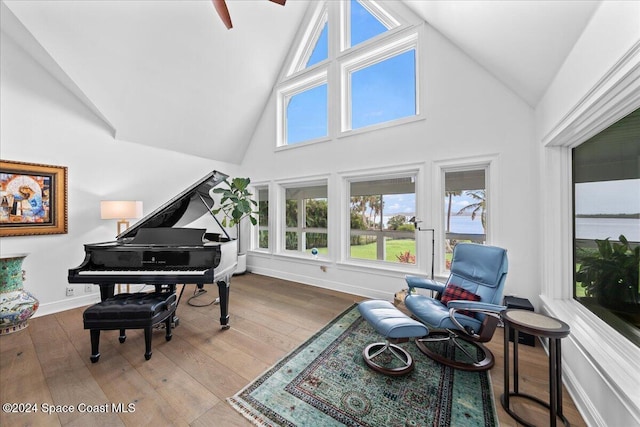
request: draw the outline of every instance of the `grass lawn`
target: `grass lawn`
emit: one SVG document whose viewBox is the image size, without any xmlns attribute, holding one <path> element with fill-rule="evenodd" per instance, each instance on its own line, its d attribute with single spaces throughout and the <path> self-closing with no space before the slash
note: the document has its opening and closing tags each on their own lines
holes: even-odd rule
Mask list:
<svg viewBox="0 0 640 427">
<path fill-rule="evenodd" d="M 394 262 L 398 262 L 397 255 L 403 254 L 408 251 L 414 256 L 416 252 L 415 247 L 415 241 L 410 239 L 395 239 L 386 241 L 386 261 Z M 364 245 L 355 245 L 351 246 L 351 252 L 350 256 L 353 258 L 376 260 L 376 242 Z M 320 247 L 317 253 L 326 255 L 329 249 Z M 306 252 L 310 252 L 309 248 Z"/>
<path fill-rule="evenodd" d="M 415 241 L 408 239 L 395 239 L 386 241 L 385 261 L 398 262 L 397 255 L 405 254 L 408 250 L 412 255 L 416 255 L 415 245 Z M 376 243 L 371 243 L 371 244 L 351 246 L 351 258 L 366 259 L 376 260 Z"/>
</svg>

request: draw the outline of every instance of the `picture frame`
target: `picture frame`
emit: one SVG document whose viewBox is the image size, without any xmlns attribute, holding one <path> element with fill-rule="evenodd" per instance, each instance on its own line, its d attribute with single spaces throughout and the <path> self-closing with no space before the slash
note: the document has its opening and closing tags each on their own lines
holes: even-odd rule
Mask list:
<svg viewBox="0 0 640 427">
<path fill-rule="evenodd" d="M 17 236 L 59 234 L 67 234 L 67 167 L 5 160 L 0 160 L 0 237 Z"/>
</svg>

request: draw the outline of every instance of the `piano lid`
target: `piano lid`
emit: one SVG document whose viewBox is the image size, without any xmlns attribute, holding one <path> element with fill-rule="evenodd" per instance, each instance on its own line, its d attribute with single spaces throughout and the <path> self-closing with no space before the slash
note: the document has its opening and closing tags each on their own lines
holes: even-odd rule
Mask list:
<svg viewBox="0 0 640 427">
<path fill-rule="evenodd" d="M 214 203 L 211 194 L 211 190 L 229 176 L 215 170 L 210 173 L 164 204 L 123 232 L 115 237 L 119 240 L 125 238 L 133 238 L 141 228 L 171 227 L 189 224 L 199 218 L 206 214 L 213 216 L 217 223 L 220 224 L 210 210 Z M 224 233 L 224 228 L 220 227 Z"/>
</svg>

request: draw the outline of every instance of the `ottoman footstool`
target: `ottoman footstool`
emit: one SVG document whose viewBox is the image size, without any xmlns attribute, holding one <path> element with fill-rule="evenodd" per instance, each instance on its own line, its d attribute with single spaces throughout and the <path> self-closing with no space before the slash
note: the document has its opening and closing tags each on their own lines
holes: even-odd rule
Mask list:
<svg viewBox="0 0 640 427">
<path fill-rule="evenodd" d="M 428 328 L 423 324 L 411 318 L 393 306 L 390 302 L 382 300 L 370 300 L 359 303 L 358 308 L 363 318 L 381 335 L 385 338 L 385 342 L 379 342 L 368 345 L 363 351 L 363 356 L 366 364 L 374 370 L 387 375 L 403 375 L 412 371 L 414 367 L 413 359 L 408 352 L 393 343 L 406 342 L 411 338 L 428 336 Z M 386 366 L 375 361 L 376 357 L 387 358 L 390 355 L 401 361 L 401 366 L 396 367 Z"/>
<path fill-rule="evenodd" d="M 100 330 L 120 330 L 119 342 L 123 344 L 126 339 L 125 329 L 144 329 L 145 341 L 145 359 L 149 360 L 151 356 L 152 329 L 154 325 L 164 322 L 166 332 L 165 337 L 166 341 L 170 341 L 172 337 L 171 328 L 171 322 L 177 306 L 175 292 L 154 292 L 148 293 L 118 294 L 86 309 L 83 314 L 84 329 L 90 329 L 91 345 L 91 353 L 90 359 L 92 363 L 96 363 L 100 357 L 99 348 Z"/>
</svg>

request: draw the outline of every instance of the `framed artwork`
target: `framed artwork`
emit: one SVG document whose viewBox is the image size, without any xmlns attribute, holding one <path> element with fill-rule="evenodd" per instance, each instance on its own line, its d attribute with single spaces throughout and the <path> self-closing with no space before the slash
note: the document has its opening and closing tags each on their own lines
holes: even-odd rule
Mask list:
<svg viewBox="0 0 640 427">
<path fill-rule="evenodd" d="M 67 234 L 67 167 L 0 160 L 0 237 L 9 236 L 39 235 L 50 234 Z"/>
</svg>

